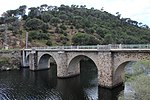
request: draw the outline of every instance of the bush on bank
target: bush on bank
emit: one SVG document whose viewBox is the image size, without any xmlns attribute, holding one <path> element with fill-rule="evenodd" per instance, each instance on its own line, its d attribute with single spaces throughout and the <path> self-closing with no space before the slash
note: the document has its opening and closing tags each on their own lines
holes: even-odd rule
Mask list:
<svg viewBox="0 0 150 100">
<path fill-rule="evenodd" d="M 6 70 L 19 69 L 20 63 L 20 62 L 17 58 L 11 57 L 0 57 L 0 70 Z"/>
<path fill-rule="evenodd" d="M 129 77 L 125 79 L 128 79 L 124 82 L 129 82 L 133 90 L 132 93 L 128 93 L 127 95 L 123 95 L 125 94 L 122 92 L 119 97 L 118 99 L 121 100 L 150 100 L 150 88 L 149 90 L 150 80 L 149 82 L 150 78 L 150 61 L 148 60 L 143 60 L 145 61 L 140 61 L 133 64 L 132 67 L 133 71 L 132 75 L 126 75 Z"/>
</svg>

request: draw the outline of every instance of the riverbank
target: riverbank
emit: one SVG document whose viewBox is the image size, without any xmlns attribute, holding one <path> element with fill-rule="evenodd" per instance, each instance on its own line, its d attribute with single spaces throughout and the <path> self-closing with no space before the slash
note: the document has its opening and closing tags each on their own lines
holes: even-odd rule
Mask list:
<svg viewBox="0 0 150 100">
<path fill-rule="evenodd" d="M 1 50 L 0 53 L 0 71 L 4 71 L 13 70 L 20 69 L 20 65 L 21 61 L 20 62 L 21 57 L 21 53 L 20 50 Z"/>
</svg>

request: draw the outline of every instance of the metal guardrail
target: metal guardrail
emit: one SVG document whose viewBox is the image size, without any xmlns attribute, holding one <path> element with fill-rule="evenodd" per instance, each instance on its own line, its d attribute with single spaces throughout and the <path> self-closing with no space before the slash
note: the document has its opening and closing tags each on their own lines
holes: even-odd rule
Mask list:
<svg viewBox="0 0 150 100">
<path fill-rule="evenodd" d="M 129 44 L 131 45 L 127 44 L 111 44 L 107 45 L 98 45 L 84 46 L 54 46 L 40 47 L 33 47 L 29 49 L 37 49 L 35 50 L 39 49 L 43 49 L 54 50 L 79 50 L 77 49 L 81 50 L 85 50 L 83 49 L 87 50 L 85 49 L 94 50 L 104 50 L 119 49 L 150 49 L 150 44 Z"/>
</svg>

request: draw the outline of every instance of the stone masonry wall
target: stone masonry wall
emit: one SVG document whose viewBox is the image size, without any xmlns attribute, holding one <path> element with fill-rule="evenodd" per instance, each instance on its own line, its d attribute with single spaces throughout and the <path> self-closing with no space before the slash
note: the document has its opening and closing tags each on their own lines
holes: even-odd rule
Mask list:
<svg viewBox="0 0 150 100">
<path fill-rule="evenodd" d="M 85 56 L 89 58 L 94 62 L 97 67 L 98 71 L 98 83 L 101 87 L 102 86 L 109 88 L 113 88 L 112 87 L 117 85 L 122 82 L 122 80 L 119 72 L 117 73 L 116 74 L 117 70 L 119 71 L 123 71 L 117 68 L 123 68 L 123 67 L 125 64 L 125 62 L 131 61 L 146 60 L 150 60 L 150 52 L 146 52 L 128 51 L 50 51 L 52 52 L 45 51 L 47 52 L 42 51 L 38 51 L 37 56 L 36 63 L 38 68 L 39 61 L 44 54 L 48 54 L 53 57 L 56 62 L 57 66 L 57 76 L 62 78 L 66 77 L 70 77 L 76 75 L 80 73 L 80 69 L 79 62 L 81 58 Z M 120 67 L 118 66 L 122 65 L 122 67 Z M 39 67 L 38 69 L 40 69 Z"/>
<path fill-rule="evenodd" d="M 99 61 L 98 59 L 99 64 L 98 69 L 98 82 L 100 86 L 108 87 L 109 88 L 113 87 L 112 84 L 112 69 L 113 71 L 112 66 L 112 61 L 111 52 L 100 52 L 98 53 L 98 57 Z"/>
<path fill-rule="evenodd" d="M 116 85 L 122 82 L 123 82 L 122 77 L 123 71 L 124 73 L 124 68 L 127 63 L 131 61 L 148 60 L 150 60 L 150 52 L 133 52 L 129 51 L 131 52 L 113 52 L 112 54 L 113 58 L 112 56 L 113 60 L 113 62 L 112 66 L 114 70 L 113 71 L 113 85 Z"/>
</svg>

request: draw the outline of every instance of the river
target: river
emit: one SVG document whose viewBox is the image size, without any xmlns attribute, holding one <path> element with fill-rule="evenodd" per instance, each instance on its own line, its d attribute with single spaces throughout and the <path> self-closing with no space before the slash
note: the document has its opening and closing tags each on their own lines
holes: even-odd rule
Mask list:
<svg viewBox="0 0 150 100">
<path fill-rule="evenodd" d="M 97 81 L 98 81 L 97 76 L 97 69 L 95 65 L 88 61 L 88 62 L 83 61 L 82 63 L 81 61 L 81 74 L 75 77 L 70 78 L 66 79 L 61 79 L 56 77 L 57 71 L 56 73 L 57 67 L 53 64 L 49 70 L 37 71 L 31 71 L 27 68 L 19 69 L 21 70 L 10 71 L 6 71 L 0 72 L 0 100 L 118 100 L 118 96 L 119 94 L 124 88 L 125 87 L 121 86 L 111 90 L 104 88 L 98 86 Z"/>
</svg>

